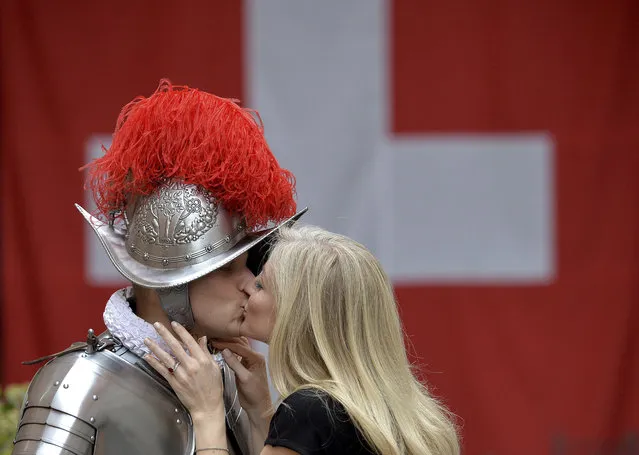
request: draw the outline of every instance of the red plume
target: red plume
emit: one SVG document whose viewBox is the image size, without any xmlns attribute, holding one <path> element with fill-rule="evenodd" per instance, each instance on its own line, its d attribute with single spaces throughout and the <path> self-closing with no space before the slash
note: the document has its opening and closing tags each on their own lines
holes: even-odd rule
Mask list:
<svg viewBox="0 0 639 455">
<path fill-rule="evenodd" d="M 91 189 L 99 211 L 103 216 L 123 210 L 128 194 L 149 194 L 165 179 L 178 179 L 190 184 L 197 184 L 209 190 L 227 210 L 244 216 L 250 229 L 266 226 L 269 221 L 278 222 L 292 216 L 297 208 L 294 200 L 295 182 L 293 174 L 279 166 L 265 139 L 262 125 L 253 117 L 258 113 L 239 107 L 235 100 L 226 99 L 184 86 L 173 86 L 168 80 L 162 79 L 156 93 L 149 97 L 137 97 L 122 109 L 117 122 L 111 147 L 102 157 L 84 167 L 89 168 L 88 184 Z"/>
</svg>

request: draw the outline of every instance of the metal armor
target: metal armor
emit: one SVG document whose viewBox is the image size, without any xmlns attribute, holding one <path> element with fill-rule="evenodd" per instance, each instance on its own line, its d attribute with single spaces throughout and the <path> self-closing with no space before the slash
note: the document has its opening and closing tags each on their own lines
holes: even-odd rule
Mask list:
<svg viewBox="0 0 639 455">
<path fill-rule="evenodd" d="M 96 338 L 90 330 L 87 343 L 76 343 L 60 353 L 49 356 L 51 360 L 40 369 L 31 382 L 24 402 L 12 455 L 179 455 L 192 455 L 195 448 L 195 439 L 191 417 L 165 380 L 140 358 L 125 347 L 107 332 Z M 225 366 L 224 375 L 227 436 L 230 454 L 248 455 L 250 436 L 248 419 L 239 404 L 233 372 Z"/>
</svg>

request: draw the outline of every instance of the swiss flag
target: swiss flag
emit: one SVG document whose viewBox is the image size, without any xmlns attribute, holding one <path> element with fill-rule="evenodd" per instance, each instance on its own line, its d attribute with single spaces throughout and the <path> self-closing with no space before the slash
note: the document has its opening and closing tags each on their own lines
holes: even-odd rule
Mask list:
<svg viewBox="0 0 639 455">
<path fill-rule="evenodd" d="M 424 1 L 216 2 L 197 0 L 174 9 L 170 4 L 79 3 L 69 11 L 44 2 L 9 2 L 3 15 L 2 115 L 3 263 L 3 373 L 5 382 L 27 380 L 34 372 L 19 362 L 55 351 L 82 337 L 88 328 L 102 329 L 101 311 L 118 278 L 83 241 L 85 228 L 72 203 L 83 201 L 81 167 L 97 135 L 112 131 L 120 107 L 138 94 L 149 94 L 161 77 L 240 100 L 261 112 L 270 144 L 282 164 L 297 173 L 300 204 L 312 208 L 305 220 L 353 236 L 374 250 L 394 278 L 410 349 L 434 391 L 460 418 L 466 454 L 577 454 L 601 447 L 613 453 L 631 453 L 639 425 L 638 200 L 639 98 L 636 11 L 632 3 L 572 4 L 557 2 Z"/>
</svg>

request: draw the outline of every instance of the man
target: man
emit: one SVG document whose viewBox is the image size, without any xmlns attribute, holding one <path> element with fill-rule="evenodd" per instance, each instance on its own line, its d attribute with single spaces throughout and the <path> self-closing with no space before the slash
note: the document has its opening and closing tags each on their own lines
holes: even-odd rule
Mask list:
<svg viewBox="0 0 639 455">
<path fill-rule="evenodd" d="M 264 138 L 263 131 L 251 113 L 233 102 L 195 89 L 173 86 L 164 79 L 152 97 L 138 97 L 123 108 L 115 128 L 111 148 L 100 158 L 89 165 L 89 182 L 97 207 L 96 218 L 77 206 L 100 240 L 114 266 L 133 286 L 115 292 L 106 305 L 103 318 L 108 331 L 96 337 L 90 329 L 86 342 L 76 343 L 66 350 L 46 358 L 51 360 L 39 370 L 29 386 L 12 454 L 171 454 L 192 454 L 196 446 L 191 418 L 166 382 L 141 357 L 150 352 L 142 341 L 149 336 L 167 349 L 150 324 L 178 321 L 197 337 L 220 338 L 238 336 L 245 303 L 254 281 L 261 248 L 277 228 L 298 218 L 305 210 L 295 215 L 293 174 L 279 167 Z M 248 455 L 251 450 L 248 422 L 239 405 L 233 374 L 216 356 L 224 371 L 226 422 L 231 453 Z M 179 362 L 167 366 L 171 372 L 180 367 Z"/>
</svg>

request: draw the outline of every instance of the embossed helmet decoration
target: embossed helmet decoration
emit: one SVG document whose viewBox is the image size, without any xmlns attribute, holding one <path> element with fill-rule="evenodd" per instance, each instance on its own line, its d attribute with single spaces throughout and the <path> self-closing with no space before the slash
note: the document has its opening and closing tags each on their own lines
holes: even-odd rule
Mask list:
<svg viewBox="0 0 639 455">
<path fill-rule="evenodd" d="M 188 283 L 213 271 L 253 248 L 258 247 L 282 226 L 299 218 L 307 209 L 296 214 L 294 175 L 279 167 L 265 140 L 262 125 L 256 112 L 241 108 L 235 101 L 184 86 L 174 86 L 167 80 L 162 80 L 156 92 L 148 98 L 138 97 L 123 108 L 117 122 L 111 146 L 102 157 L 85 166 L 89 171 L 88 179 L 97 207 L 93 215 L 76 205 L 95 232 L 115 267 L 128 280 L 141 286 L 158 290 L 161 302 L 169 317 L 190 328 L 194 323 L 188 296 Z"/>
</svg>

